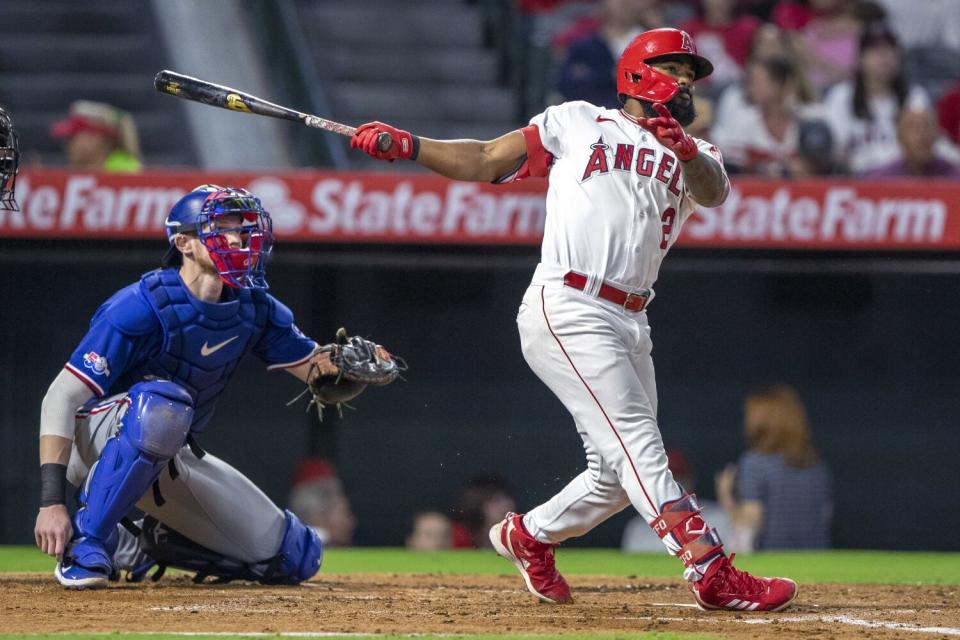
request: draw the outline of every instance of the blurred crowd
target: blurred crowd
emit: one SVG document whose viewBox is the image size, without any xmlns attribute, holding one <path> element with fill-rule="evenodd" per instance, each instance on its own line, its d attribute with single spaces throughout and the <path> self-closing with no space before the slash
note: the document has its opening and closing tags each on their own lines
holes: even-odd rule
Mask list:
<svg viewBox="0 0 960 640">
<path fill-rule="evenodd" d="M 899 176 L 960 177 L 960 32 L 960 11 L 953 0 L 682 0 L 519 0 L 530 36 L 549 42 L 551 65 L 547 102 L 579 100 L 617 108 L 614 68 L 623 48 L 638 34 L 650 28 L 679 27 L 692 35 L 699 53 L 714 62 L 715 72 L 697 85 L 697 119 L 689 132 L 718 145 L 730 172 L 776 177 L 847 175 L 868 178 Z"/>
<path fill-rule="evenodd" d="M 714 499 L 709 498 L 710 488 L 699 485 L 694 466 L 684 451 L 676 448 L 667 450 L 669 469 L 685 492 L 697 493 L 704 519 L 720 534 L 728 550 L 740 553 L 763 550 L 829 548 L 833 514 L 832 475 L 814 446 L 806 410 L 797 390 L 788 385 L 779 384 L 753 389 L 743 401 L 743 433 L 746 449 L 736 462 L 727 465 L 714 477 Z M 519 506 L 507 481 L 499 475 L 482 475 L 467 479 L 456 491 L 450 506 L 423 509 L 411 515 L 404 544 L 408 549 L 422 551 L 489 548 L 488 530 Z M 307 459 L 297 465 L 287 507 L 318 532 L 325 545 L 339 547 L 352 546 L 357 523 L 349 499 L 333 465 L 327 460 Z M 665 546 L 641 515 L 635 513 L 623 530 L 621 548 L 625 552 L 663 552 Z"/>
<path fill-rule="evenodd" d="M 500 475 L 481 475 L 468 479 L 458 487 L 450 506 L 436 506 L 418 511 L 411 515 L 405 546 L 413 550 L 427 551 L 487 548 L 491 546 L 488 537 L 490 527 L 504 518 L 507 513 L 517 510 L 512 489 Z M 326 546 L 344 547 L 353 545 L 357 522 L 348 496 L 333 464 L 329 460 L 309 458 L 300 462 L 294 474 L 292 487 L 288 499 L 288 507 L 306 524 L 316 530 Z"/>
<path fill-rule="evenodd" d="M 817 176 L 892 177 L 960 177 L 960 11 L 955 0 L 662 0 L 508 0 L 515 3 L 523 45 L 510 64 L 521 67 L 519 93 L 528 95 L 521 110 L 526 116 L 538 110 L 541 102 L 583 101 L 618 108 L 614 68 L 622 50 L 637 34 L 655 27 L 679 27 L 692 35 L 699 52 L 714 63 L 714 74 L 696 84 L 696 118 L 689 133 L 717 144 L 729 172 L 784 178 Z M 67 164 L 74 169 L 133 173 L 142 167 L 136 126 L 130 113 L 108 104 L 78 99 L 65 119 L 52 125 L 50 135 L 63 141 Z"/>
</svg>

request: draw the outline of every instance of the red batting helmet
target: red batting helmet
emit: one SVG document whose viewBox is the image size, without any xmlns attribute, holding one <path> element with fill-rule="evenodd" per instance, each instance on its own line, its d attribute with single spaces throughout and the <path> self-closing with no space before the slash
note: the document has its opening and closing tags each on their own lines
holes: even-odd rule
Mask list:
<svg viewBox="0 0 960 640">
<path fill-rule="evenodd" d="M 714 66 L 705 58 L 698 55 L 693 40 L 689 34 L 681 30 L 670 28 L 664 28 L 646 31 L 635 38 L 625 49 L 618 64 L 617 73 L 618 94 L 652 102 L 667 102 L 677 91 L 670 93 L 654 86 L 654 93 L 650 92 L 652 83 L 646 70 L 648 63 L 655 62 L 659 59 L 677 56 L 684 58 L 692 64 L 694 72 L 694 80 L 698 80 L 711 74 Z"/>
</svg>

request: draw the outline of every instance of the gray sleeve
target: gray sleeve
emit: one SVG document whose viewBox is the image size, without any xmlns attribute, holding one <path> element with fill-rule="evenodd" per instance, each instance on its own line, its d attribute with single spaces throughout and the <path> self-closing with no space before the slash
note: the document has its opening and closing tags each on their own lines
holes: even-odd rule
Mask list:
<svg viewBox="0 0 960 640">
<path fill-rule="evenodd" d="M 50 385 L 42 402 L 40 424 L 40 436 L 59 436 L 74 441 L 75 423 L 75 412 L 79 407 L 95 396 L 87 385 L 64 368 Z"/>
<path fill-rule="evenodd" d="M 736 488 L 736 496 L 739 501 L 763 501 L 766 496 L 767 475 L 763 461 L 760 457 L 747 453 L 741 457 L 737 465 Z"/>
</svg>

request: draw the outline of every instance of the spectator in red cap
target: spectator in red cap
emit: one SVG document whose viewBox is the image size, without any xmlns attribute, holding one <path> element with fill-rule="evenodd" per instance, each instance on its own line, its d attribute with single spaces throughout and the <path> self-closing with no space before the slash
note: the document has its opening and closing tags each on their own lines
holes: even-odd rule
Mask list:
<svg viewBox="0 0 960 640">
<path fill-rule="evenodd" d="M 82 100 L 77 100 L 71 104 L 68 117 L 55 123 L 51 128 L 51 136 L 64 140 L 69 168 L 87 171 L 102 171 L 114 173 L 136 173 L 142 168 L 137 130 L 132 114 L 104 103 Z"/>
<path fill-rule="evenodd" d="M 299 464 L 294 475 L 294 482 L 288 501 L 289 509 L 299 517 L 303 523 L 315 530 L 325 545 L 329 545 L 342 547 L 351 545 L 356 522 L 349 500 L 332 464 L 324 460 L 314 459 L 306 459 Z"/>
</svg>

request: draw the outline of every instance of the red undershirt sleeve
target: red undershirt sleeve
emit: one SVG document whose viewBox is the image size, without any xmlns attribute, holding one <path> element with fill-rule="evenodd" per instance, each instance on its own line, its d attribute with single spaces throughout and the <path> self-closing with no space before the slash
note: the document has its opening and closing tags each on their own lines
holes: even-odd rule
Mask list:
<svg viewBox="0 0 960 640">
<path fill-rule="evenodd" d="M 537 125 L 532 124 L 520 130 L 523 135 L 526 142 L 529 174 L 533 177 L 545 177 L 548 175 L 549 163 L 549 156 L 542 143 Z"/>
</svg>

